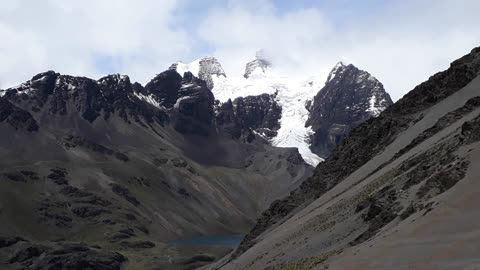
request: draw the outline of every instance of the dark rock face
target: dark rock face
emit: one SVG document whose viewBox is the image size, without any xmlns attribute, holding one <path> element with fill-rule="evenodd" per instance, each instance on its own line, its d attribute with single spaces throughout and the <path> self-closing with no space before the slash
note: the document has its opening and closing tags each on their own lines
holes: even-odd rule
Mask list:
<svg viewBox="0 0 480 270">
<path fill-rule="evenodd" d="M 20 129 L 26 130 L 30 132 L 38 131 L 39 127 L 38 123 L 36 121 L 29 112 L 21 109 L 14 105 L 5 98 L 0 97 L 0 122 L 5 122 L 17 130 Z"/>
<path fill-rule="evenodd" d="M 214 100 L 213 94 L 208 88 L 205 82 L 193 76 L 190 72 L 185 72 L 183 79 L 175 70 L 171 69 L 158 75 L 146 85 L 142 94 L 146 96 L 151 96 L 159 105 L 164 107 L 173 113 L 173 125 L 176 130 L 182 133 L 187 134 L 208 135 L 208 129 L 212 126 L 214 118 L 213 104 Z"/>
<path fill-rule="evenodd" d="M 222 127 L 235 138 L 240 138 L 242 134 L 246 134 L 251 129 L 268 138 L 276 137 L 277 131 L 280 127 L 279 121 L 282 113 L 282 109 L 275 99 L 276 95 L 261 94 L 263 95 L 242 97 L 236 98 L 233 102 L 230 100 L 220 105 L 217 109 L 216 123 Z"/>
<path fill-rule="evenodd" d="M 257 221 L 256 225 L 244 239 L 231 258 L 236 258 L 254 244 L 254 240 L 261 234 L 284 218 L 298 207 L 321 196 L 382 151 L 395 139 L 397 135 L 405 130 L 416 121 L 418 116 L 414 114 L 424 110 L 439 102 L 464 87 L 480 73 L 480 47 L 476 47 L 469 54 L 451 63 L 450 68 L 431 77 L 425 82 L 416 87 L 396 103 L 389 107 L 377 117 L 371 118 L 352 130 L 349 135 L 331 154 L 324 162 L 320 163 L 314 171 L 314 175 L 302 183 L 300 187 L 287 197 L 272 204 Z M 461 179 L 457 174 L 453 175 L 448 170 L 446 183 L 440 176 L 425 184 L 419 197 L 429 196 L 429 192 L 441 192 L 452 186 L 452 183 Z M 467 122 L 462 126 L 461 134 L 466 138 L 461 137 L 457 139 L 464 143 L 469 143 L 480 140 L 480 136 L 474 130 L 478 129 L 480 120 L 478 118 L 473 121 Z M 431 157 L 437 156 L 441 157 L 447 154 L 435 152 Z M 423 167 L 419 166 L 419 171 L 426 177 Z M 387 221 L 392 217 L 388 216 L 382 221 Z M 369 234 L 376 231 L 377 224 Z M 460 166 L 464 169 L 463 162 L 459 162 Z M 454 171 L 462 172 L 462 168 Z M 360 242 L 366 239 L 362 237 Z M 426 168 L 432 167 L 427 165 Z"/>
<path fill-rule="evenodd" d="M 31 112 L 32 116 L 42 111 L 50 115 L 58 115 L 62 116 L 74 113 L 80 114 L 82 118 L 91 123 L 102 115 L 104 120 L 108 120 L 112 114 L 116 113 L 127 122 L 135 121 L 143 124 L 142 120 L 148 123 L 156 122 L 163 125 L 169 120 L 166 113 L 150 106 L 144 101 L 138 98 L 134 93 L 132 84 L 127 76 L 111 75 L 102 78 L 97 81 L 86 78 L 61 75 L 52 71 L 48 71 L 37 75 L 19 87 L 7 89 L 4 98 L 15 105 Z M 31 131 L 39 128 L 35 124 L 35 120 L 26 113 L 19 114 L 17 110 L 11 109 L 5 101 L 0 101 L 5 109 L 5 114 L 16 112 L 16 119 L 22 119 Z M 138 83 L 135 87 L 138 91 Z"/>
<path fill-rule="evenodd" d="M 190 73 L 185 73 L 182 86 L 178 92 L 178 97 L 176 105 L 176 108 L 181 115 L 181 120 L 186 121 L 185 118 L 189 118 L 202 124 L 209 125 L 213 124 L 214 114 L 213 106 L 214 102 L 214 97 L 212 92 L 207 87 L 205 82 L 195 77 Z"/>
<path fill-rule="evenodd" d="M 312 139 L 311 148 L 313 152 L 324 158 L 345 138 L 352 129 L 371 117 L 375 117 L 388 107 L 393 104 L 392 100 L 379 81 L 367 72 L 360 70 L 352 65 L 345 65 L 340 62 L 333 69 L 328 76 L 326 84 L 315 97 L 312 104 L 308 105 L 307 109 L 311 112 L 305 126 L 312 126 L 312 130 L 315 132 Z"/>
</svg>

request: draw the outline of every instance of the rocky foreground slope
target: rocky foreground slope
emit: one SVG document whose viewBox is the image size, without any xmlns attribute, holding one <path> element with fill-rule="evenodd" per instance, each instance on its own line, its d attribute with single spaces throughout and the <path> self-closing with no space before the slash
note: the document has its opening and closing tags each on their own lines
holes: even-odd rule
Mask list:
<svg viewBox="0 0 480 270">
<path fill-rule="evenodd" d="M 368 120 L 353 130 L 350 134 L 315 171 L 314 175 L 284 199 L 276 201 L 264 213 L 236 251 L 210 269 L 472 269 L 480 265 L 478 250 L 480 217 L 478 210 L 478 186 L 480 154 L 480 47 L 452 63 L 447 70 L 434 75 L 411 91 L 400 100 L 377 117 Z"/>
<path fill-rule="evenodd" d="M 130 269 L 189 268 L 196 263 L 195 250 L 180 250 L 167 244 L 171 240 L 196 235 L 217 235 L 246 232 L 258 215 L 273 200 L 284 196 L 311 174 L 312 168 L 304 162 L 297 150 L 272 147 L 248 128 L 256 123 L 239 121 L 238 115 L 247 113 L 237 108 L 237 113 L 224 118 L 215 111 L 215 98 L 205 82 L 186 72 L 182 78 L 176 71 L 168 70 L 158 75 L 144 86 L 131 82 L 127 76 L 112 75 L 96 80 L 59 74 L 52 71 L 39 74 L 17 87 L 1 91 L 0 110 L 0 269 L 118 269 L 122 266 Z M 241 124 L 245 132 L 237 136 L 229 127 Z"/>
</svg>

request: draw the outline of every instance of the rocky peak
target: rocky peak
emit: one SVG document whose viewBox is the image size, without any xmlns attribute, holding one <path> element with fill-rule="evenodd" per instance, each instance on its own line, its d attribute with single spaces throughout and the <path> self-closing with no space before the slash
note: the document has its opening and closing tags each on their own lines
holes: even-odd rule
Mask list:
<svg viewBox="0 0 480 270">
<path fill-rule="evenodd" d="M 206 82 L 198 78 L 192 73 L 188 71 L 184 72 L 183 78 L 175 69 L 170 69 L 159 74 L 145 86 L 145 90 L 142 97 L 146 100 L 151 100 L 159 106 L 170 110 L 174 117 L 174 127 L 177 131 L 187 134 L 207 135 L 209 127 L 213 124 L 214 114 L 213 106 L 214 100 L 213 94 L 209 89 Z"/>
<path fill-rule="evenodd" d="M 311 147 L 313 151 L 322 157 L 326 157 L 329 153 L 337 144 L 341 142 L 351 129 L 371 117 L 376 117 L 384 110 L 393 103 L 390 97 L 381 83 L 377 79 L 367 72 L 359 69 L 351 64 L 346 64 L 339 62 L 334 67 L 330 73 L 324 86 L 315 97 L 312 104 L 309 106 L 310 116 L 306 123 L 307 126 L 311 126 L 314 133 Z"/>
<path fill-rule="evenodd" d="M 326 84 L 338 75 L 343 74 L 341 73 L 345 70 L 346 66 L 342 61 L 339 61 L 333 68 L 330 72 L 327 78 Z"/>
<path fill-rule="evenodd" d="M 111 74 L 113 75 L 108 75 L 103 77 L 98 80 L 98 83 L 105 85 L 116 85 L 114 84 L 121 85 L 121 84 L 126 85 L 131 84 L 129 76 L 125 75 L 115 74 Z"/>
<path fill-rule="evenodd" d="M 145 86 L 145 95 L 151 96 L 158 102 L 160 106 L 164 106 L 166 108 L 172 108 L 175 104 L 178 98 L 178 91 L 181 87 L 183 78 L 174 70 L 170 69 L 161 73 L 156 76 L 149 82 Z"/>
<path fill-rule="evenodd" d="M 187 64 L 182 62 L 178 62 L 171 65 L 169 69 L 177 71 L 182 77 L 186 72 L 191 72 L 195 76 L 203 80 L 207 83 L 207 87 L 211 90 L 214 86 L 214 82 L 213 77 L 227 77 L 219 61 L 214 57 L 203 57 L 205 58 L 198 59 L 192 62 Z"/>
<path fill-rule="evenodd" d="M 97 84 L 101 85 L 100 89 L 103 96 L 108 100 L 113 101 L 120 95 L 127 95 L 132 93 L 132 85 L 128 76 L 117 74 L 109 75 L 99 79 L 97 82 Z"/>
<path fill-rule="evenodd" d="M 201 75 L 214 75 L 226 77 L 226 75 L 219 61 L 214 57 L 205 57 L 201 59 L 200 59 L 199 63 L 200 67 L 199 72 L 199 78 L 204 79 L 202 78 L 203 76 Z"/>
<path fill-rule="evenodd" d="M 265 74 L 266 70 L 272 66 L 271 62 L 266 56 L 264 50 L 260 50 L 256 52 L 256 54 L 255 59 L 247 63 L 246 66 L 244 76 L 245 78 L 249 78 L 253 76 L 254 75 L 256 76 Z"/>
<path fill-rule="evenodd" d="M 48 95 L 52 93 L 56 83 L 56 79 L 61 75 L 50 70 L 45 72 L 40 73 L 34 76 L 29 80 L 23 83 L 18 86 L 10 88 L 5 90 L 5 95 L 12 97 L 17 94 L 22 95 L 29 95 L 34 94 L 40 97 L 44 102 Z"/>
<path fill-rule="evenodd" d="M 366 71 L 358 69 L 358 68 L 351 64 L 346 65 L 342 62 L 339 62 L 332 70 L 329 75 L 325 86 L 327 90 L 325 93 L 327 95 L 331 92 L 351 93 L 357 96 L 357 99 L 353 98 L 349 99 L 352 103 L 356 103 L 373 117 L 377 116 L 384 110 L 393 103 L 389 95 L 385 90 L 382 83 Z"/>
</svg>

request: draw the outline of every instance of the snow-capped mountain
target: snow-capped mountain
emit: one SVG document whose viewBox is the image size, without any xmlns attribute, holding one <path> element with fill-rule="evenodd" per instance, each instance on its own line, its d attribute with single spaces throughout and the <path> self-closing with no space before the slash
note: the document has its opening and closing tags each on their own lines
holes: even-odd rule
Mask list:
<svg viewBox="0 0 480 270">
<path fill-rule="evenodd" d="M 176 70 L 182 77 L 185 72 L 190 72 L 199 78 L 207 82 L 208 89 L 213 89 L 213 78 L 217 77 L 227 77 L 221 65 L 215 57 L 205 57 L 200 59 L 199 59 L 187 64 L 182 62 L 178 62 L 171 65 L 170 69 Z"/>
<path fill-rule="evenodd" d="M 376 116 L 393 102 L 378 81 L 367 73 L 363 71 L 355 77 L 355 84 L 347 85 L 338 91 L 328 91 L 327 85 L 333 86 L 342 82 L 343 74 L 349 74 L 347 67 L 356 68 L 352 65 L 346 66 L 342 63 L 337 64 L 329 75 L 326 84 L 324 78 L 319 76 L 305 77 L 286 77 L 277 73 L 274 66 L 262 51 L 258 51 L 254 59 L 246 64 L 244 76 L 235 76 L 227 77 L 220 64 L 215 58 L 211 57 L 196 60 L 189 64 L 179 63 L 174 64 L 170 67 L 181 74 L 187 71 L 201 78 L 210 80 L 211 89 L 216 99 L 224 104 L 233 101 L 232 106 L 237 106 L 236 98 L 242 97 L 257 96 L 264 94 L 274 97 L 275 101 L 281 108 L 281 115 L 277 125 L 268 124 L 251 126 L 256 133 L 266 138 L 272 145 L 280 147 L 296 147 L 305 161 L 311 165 L 315 166 L 327 156 L 330 148 L 326 151 L 315 146 L 320 143 L 317 134 L 328 132 L 323 125 L 317 125 L 316 120 L 320 104 L 328 104 L 348 115 L 342 123 L 347 126 L 343 128 L 344 134 L 358 124 L 372 116 Z M 343 99 L 339 96 L 354 91 L 361 89 L 348 104 L 348 108 L 337 101 Z M 224 114 L 229 106 L 222 109 Z M 333 123 L 337 123 L 333 114 L 333 117 Z M 203 59 L 214 59 L 208 62 Z M 250 106 L 252 111 L 256 106 Z M 338 140 L 332 140 L 338 143 L 342 137 Z M 274 108 L 271 103 L 268 103 L 270 107 Z M 265 98 L 259 100 L 264 102 Z M 273 120 L 269 117 L 269 121 Z"/>
</svg>

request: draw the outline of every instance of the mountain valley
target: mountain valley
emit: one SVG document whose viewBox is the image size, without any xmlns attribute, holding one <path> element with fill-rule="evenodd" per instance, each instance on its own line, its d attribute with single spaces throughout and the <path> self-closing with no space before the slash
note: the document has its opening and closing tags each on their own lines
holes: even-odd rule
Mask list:
<svg viewBox="0 0 480 270">
<path fill-rule="evenodd" d="M 187 269 L 210 262 L 228 252 L 229 247 L 201 247 L 171 244 L 178 240 L 196 236 L 243 235 L 253 227 L 257 218 L 273 202 L 286 196 L 313 174 L 313 166 L 322 160 L 310 148 L 310 138 L 315 133 L 305 124 L 316 110 L 334 112 L 328 119 L 347 125 L 356 125 L 373 115 L 365 105 L 374 98 L 383 102 L 373 104 L 379 111 L 385 109 L 391 101 L 383 88 L 376 92 L 366 81 L 377 81 L 367 73 L 356 69 L 357 76 L 331 75 L 338 86 L 334 95 L 326 92 L 325 102 L 315 95 L 323 91 L 319 81 L 302 82 L 267 74 L 270 68 L 264 60 L 247 64 L 246 78 L 228 78 L 216 58 L 208 57 L 187 65 L 177 63 L 143 86 L 132 82 L 126 75 L 109 75 L 97 80 L 60 74 L 53 71 L 41 73 L 21 85 L 0 91 L 1 160 L 0 165 L 0 215 L 2 219 L 0 241 L 0 264 L 13 269 L 74 268 L 84 264 L 98 270 L 111 264 L 111 269 L 126 268 L 148 268 Z M 335 111 L 337 99 L 344 106 L 356 108 L 342 120 Z M 356 92 L 358 88 L 367 89 L 359 95 L 343 101 L 335 96 Z M 341 82 L 354 79 L 353 86 L 342 87 Z M 364 111 L 360 119 L 353 111 Z M 344 70 L 355 67 L 341 65 Z M 366 80 L 356 78 L 362 73 Z"/>
</svg>

